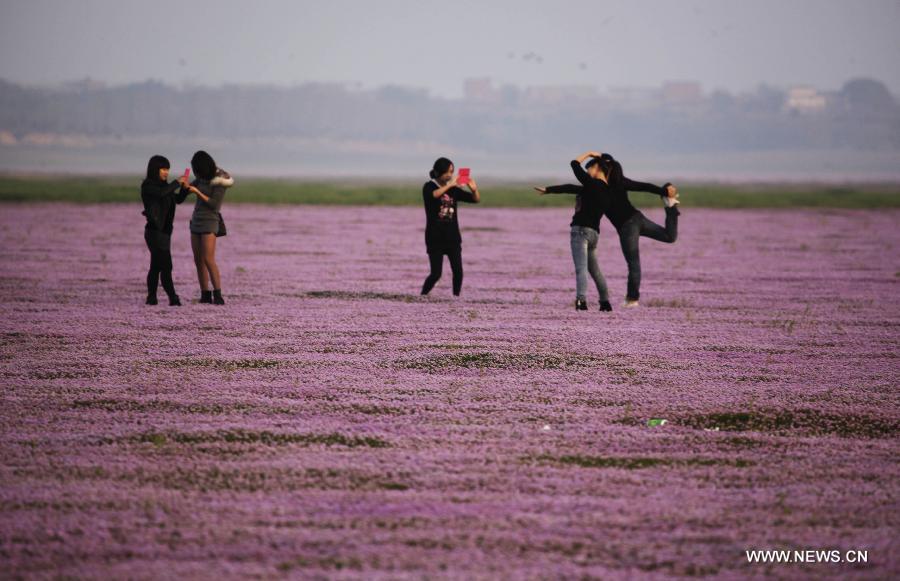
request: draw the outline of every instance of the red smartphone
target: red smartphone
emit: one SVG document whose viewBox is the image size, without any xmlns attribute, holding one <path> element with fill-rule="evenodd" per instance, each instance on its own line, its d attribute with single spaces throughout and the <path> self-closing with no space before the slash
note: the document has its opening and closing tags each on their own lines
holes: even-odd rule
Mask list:
<svg viewBox="0 0 900 581">
<path fill-rule="evenodd" d="M 470 168 L 459 168 L 459 174 L 457 180 L 457 185 L 467 185 L 470 180 Z"/>
<path fill-rule="evenodd" d="M 190 176 L 190 168 L 186 168 L 183 176 L 185 180 L 188 180 Z"/>
</svg>

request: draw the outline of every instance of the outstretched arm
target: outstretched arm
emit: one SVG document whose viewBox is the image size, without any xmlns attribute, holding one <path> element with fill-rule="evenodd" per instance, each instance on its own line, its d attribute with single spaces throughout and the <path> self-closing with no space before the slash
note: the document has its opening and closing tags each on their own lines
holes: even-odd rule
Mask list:
<svg viewBox="0 0 900 581">
<path fill-rule="evenodd" d="M 210 203 L 210 197 L 205 194 L 193 185 L 188 185 L 188 191 L 194 194 L 201 200 L 205 203 L 209 205 Z"/>
<path fill-rule="evenodd" d="M 668 188 L 672 187 L 670 183 L 668 183 L 661 187 L 654 184 L 635 181 L 627 178 L 623 178 L 623 185 L 627 191 L 644 192 L 652 193 L 657 195 L 664 196 L 668 194 Z"/>
<path fill-rule="evenodd" d="M 557 185 L 542 187 L 534 187 L 541 194 L 578 194 L 583 192 L 583 186 L 572 184 L 560 184 L 562 185 Z"/>
<path fill-rule="evenodd" d="M 646 192 L 661 195 L 665 195 L 665 188 L 649 183 L 635 181 L 627 178 L 623 178 L 623 183 L 624 187 L 627 191 Z"/>
</svg>

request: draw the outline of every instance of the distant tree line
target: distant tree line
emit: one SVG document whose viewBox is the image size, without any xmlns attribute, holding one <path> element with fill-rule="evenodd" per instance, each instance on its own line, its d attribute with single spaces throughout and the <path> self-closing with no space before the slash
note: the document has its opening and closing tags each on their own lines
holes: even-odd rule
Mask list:
<svg viewBox="0 0 900 581">
<path fill-rule="evenodd" d="M 900 107 L 892 94 L 879 81 L 857 78 L 827 96 L 827 105 L 813 115 L 786 108 L 787 93 L 765 85 L 754 92 L 738 95 L 717 91 L 686 103 L 671 104 L 664 101 L 640 108 L 602 96 L 562 99 L 550 103 L 529 101 L 525 92 L 512 87 L 504 87 L 497 102 L 434 98 L 425 91 L 396 86 L 361 91 L 341 84 L 312 83 L 291 87 L 239 85 L 216 87 L 177 88 L 153 81 L 109 88 L 86 82 L 51 89 L 26 87 L 0 80 L 0 129 L 18 138 L 33 132 L 129 138 L 152 135 L 199 136 L 232 139 L 287 137 L 372 141 L 416 141 L 475 147 L 488 152 L 557 149 L 563 144 L 615 143 L 658 151 L 742 151 L 747 150 L 849 148 L 872 150 L 900 150 Z"/>
</svg>

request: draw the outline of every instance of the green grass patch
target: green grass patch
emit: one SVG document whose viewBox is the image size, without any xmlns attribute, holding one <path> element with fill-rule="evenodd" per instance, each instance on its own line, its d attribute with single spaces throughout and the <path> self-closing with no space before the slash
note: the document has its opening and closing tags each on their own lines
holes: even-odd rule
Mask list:
<svg viewBox="0 0 900 581">
<path fill-rule="evenodd" d="M 304 294 L 307 298 L 326 299 L 353 300 L 383 300 L 403 302 L 421 302 L 422 300 L 419 295 L 395 293 L 371 292 L 331 291 L 324 290 L 320 291 L 310 291 Z"/>
<path fill-rule="evenodd" d="M 632 470 L 644 469 L 658 467 L 685 467 L 708 466 L 729 466 L 741 468 L 753 466 L 754 462 L 738 459 L 704 458 L 670 458 L 630 456 L 619 457 L 572 455 L 554 456 L 544 455 L 535 458 L 539 461 L 556 464 L 576 466 L 584 468 L 610 468 Z"/>
<path fill-rule="evenodd" d="M 772 433 L 797 432 L 812 435 L 829 435 L 854 438 L 874 438 L 897 437 L 900 433 L 900 422 L 895 418 L 880 418 L 851 414 L 830 413 L 811 409 L 785 410 L 775 409 L 746 411 L 726 411 L 691 415 L 673 419 L 672 423 L 700 429 L 710 429 L 717 428 L 721 431 L 730 431 L 741 432 L 748 431 Z"/>
<path fill-rule="evenodd" d="M 450 353 L 432 356 L 397 360 L 394 365 L 402 369 L 412 369 L 430 372 L 442 371 L 462 368 L 467 369 L 499 369 L 518 370 L 541 369 L 565 369 L 595 367 L 603 363 L 599 358 L 593 355 L 579 355 L 536 353 L 525 353 L 521 354 L 484 352 Z"/>
<path fill-rule="evenodd" d="M 198 444 L 232 444 L 273 446 L 296 445 L 320 445 L 329 446 L 381 448 L 390 447 L 390 443 L 382 439 L 371 436 L 350 436 L 339 433 L 318 434 L 312 433 L 286 433 L 237 429 L 208 432 L 146 432 L 127 439 L 134 443 L 149 443 L 160 446 L 169 443 L 193 445 Z"/>
<path fill-rule="evenodd" d="M 256 359 L 239 359 L 235 360 L 225 359 L 201 358 L 186 358 L 188 359 L 165 360 L 157 362 L 163 366 L 177 368 L 193 368 L 197 367 L 210 368 L 222 371 L 231 371 L 253 369 L 267 369 L 277 367 L 282 363 L 276 360 Z"/>
<path fill-rule="evenodd" d="M 842 186 L 825 186 L 817 184 L 708 184 L 678 184 L 685 207 L 745 208 L 823 207 L 850 208 L 900 207 L 900 184 L 865 184 Z M 238 175 L 238 184 L 228 192 L 226 203 L 361 205 L 421 205 L 421 182 L 364 182 L 360 180 L 327 181 L 251 178 L 242 179 Z M 0 178 L 0 202 L 27 202 L 50 201 L 80 203 L 139 202 L 140 176 L 30 176 L 4 175 Z M 537 184 L 492 182 L 486 179 L 482 183 L 483 205 L 490 207 L 571 207 L 574 201 L 570 195 L 539 196 L 531 188 Z M 647 207 L 661 207 L 657 196 L 637 192 L 630 196 L 637 205 Z"/>
</svg>

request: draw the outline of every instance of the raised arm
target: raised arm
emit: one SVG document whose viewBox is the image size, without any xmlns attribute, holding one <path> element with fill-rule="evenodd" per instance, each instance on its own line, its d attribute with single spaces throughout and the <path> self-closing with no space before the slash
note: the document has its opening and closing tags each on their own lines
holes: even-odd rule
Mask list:
<svg viewBox="0 0 900 581">
<path fill-rule="evenodd" d="M 575 178 L 583 185 L 588 185 L 592 179 L 587 173 L 582 166 L 583 162 L 590 157 L 600 157 L 599 153 L 595 151 L 588 151 L 570 162 Z"/>
<path fill-rule="evenodd" d="M 456 178 L 454 177 L 446 184 L 442 186 L 438 186 L 433 190 L 431 194 L 433 198 L 438 199 L 442 197 L 443 195 L 457 186 L 456 182 Z"/>
<path fill-rule="evenodd" d="M 470 179 L 467 184 L 469 191 L 469 193 L 457 186 L 454 191 L 455 195 L 454 196 L 457 200 L 469 203 L 480 203 L 481 198 L 479 189 L 474 179 Z"/>
<path fill-rule="evenodd" d="M 142 194 L 154 198 L 162 198 L 176 195 L 176 191 L 181 187 L 183 191 L 183 182 L 180 180 L 169 183 L 161 182 L 157 184 L 147 184 L 142 187 Z"/>
<path fill-rule="evenodd" d="M 180 205 L 186 198 L 190 192 L 189 186 L 186 182 L 182 183 L 181 181 L 177 182 L 181 187 L 177 194 L 175 196 L 175 202 Z"/>
</svg>

